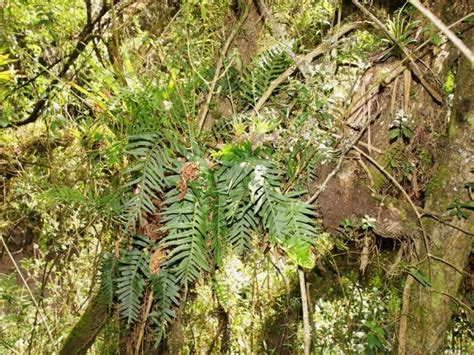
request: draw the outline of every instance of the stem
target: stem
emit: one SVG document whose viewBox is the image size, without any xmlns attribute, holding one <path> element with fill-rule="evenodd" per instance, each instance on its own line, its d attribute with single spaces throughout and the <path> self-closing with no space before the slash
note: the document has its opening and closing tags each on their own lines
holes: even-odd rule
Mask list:
<svg viewBox="0 0 474 355">
<path fill-rule="evenodd" d="M 304 271 L 300 268 L 298 268 L 299 281 L 300 287 L 302 306 L 303 317 L 304 337 L 304 355 L 310 355 L 311 337 L 311 330 L 309 320 L 308 301 L 306 289 L 305 278 Z"/>
<path fill-rule="evenodd" d="M 454 45 L 463 53 L 466 58 L 470 61 L 471 65 L 474 65 L 474 53 L 456 36 L 454 32 L 449 29 L 444 23 L 429 10 L 422 5 L 418 0 L 410 0 L 409 2 L 415 7 L 436 26 L 439 30 L 443 32 Z"/>
<path fill-rule="evenodd" d="M 52 344 L 54 346 L 55 350 L 57 350 L 56 343 L 53 337 L 45 316 L 43 312 L 41 311 L 39 306 L 30 288 L 19 267 L 9 249 L 3 237 L 0 234 L 0 238 L 4 247 L 14 266 L 30 296 L 33 303 L 40 315 Z"/>
</svg>

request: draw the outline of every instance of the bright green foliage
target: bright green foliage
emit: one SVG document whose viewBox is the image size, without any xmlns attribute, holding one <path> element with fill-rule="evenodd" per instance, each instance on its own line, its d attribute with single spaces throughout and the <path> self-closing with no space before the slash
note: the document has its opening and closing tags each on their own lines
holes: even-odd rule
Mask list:
<svg viewBox="0 0 474 355">
<path fill-rule="evenodd" d="M 456 199 L 451 203 L 449 204 L 447 209 L 450 211 L 450 215 L 455 216 L 460 219 L 468 219 L 468 215 L 467 211 L 471 211 L 474 210 L 474 201 L 472 201 L 463 202 Z"/>
<path fill-rule="evenodd" d="M 456 80 L 455 74 L 453 70 L 449 70 L 446 74 L 444 79 L 443 86 L 443 90 L 446 95 L 452 94 L 454 90 L 455 86 L 455 78 Z"/>
<path fill-rule="evenodd" d="M 414 42 L 415 40 L 413 37 L 414 33 L 420 22 L 407 17 L 403 9 L 397 11 L 393 17 L 387 21 L 386 25 L 388 30 L 392 36 L 396 43 L 392 43 L 392 39 L 386 39 L 386 41 L 394 45 L 404 47 Z"/>
<path fill-rule="evenodd" d="M 13 75 L 13 73 L 9 70 L 0 70 L 0 83 L 1 85 L 2 81 L 8 81 L 12 79 Z M 4 51 L 0 50 L 0 69 L 1 69 L 9 63 L 10 63 L 9 55 L 7 54 L 3 54 L 3 52 Z"/>
</svg>

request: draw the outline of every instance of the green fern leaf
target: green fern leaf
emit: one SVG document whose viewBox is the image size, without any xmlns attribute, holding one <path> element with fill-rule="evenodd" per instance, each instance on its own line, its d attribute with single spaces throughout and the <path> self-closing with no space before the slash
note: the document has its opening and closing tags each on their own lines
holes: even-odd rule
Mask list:
<svg viewBox="0 0 474 355">
<path fill-rule="evenodd" d="M 108 307 L 111 307 L 113 303 L 113 299 L 116 291 L 115 283 L 114 281 L 117 265 L 117 260 L 109 253 L 107 253 L 103 256 L 100 268 L 100 287 L 99 292 L 103 295 L 102 299 L 106 300 Z"/>
<path fill-rule="evenodd" d="M 170 165 L 170 155 L 169 150 L 163 143 L 163 139 L 157 134 L 150 133 L 133 136 L 129 138 L 128 154 L 135 159 L 131 166 L 127 169 L 126 174 L 131 178 L 124 187 L 129 188 L 135 188 L 136 190 L 130 199 L 125 203 L 124 208 L 125 225 L 127 229 L 140 219 L 143 211 L 151 214 L 156 213 L 156 208 L 152 200 L 159 198 L 158 194 L 163 192 L 163 190 L 166 186 L 165 179 L 166 168 Z"/>
<path fill-rule="evenodd" d="M 272 82 L 274 80 L 286 70 L 291 64 L 291 59 L 286 52 L 278 48 L 274 48 L 261 53 L 254 62 L 252 67 L 241 80 L 239 87 L 240 91 L 240 95 L 242 99 L 252 105 L 254 105 L 260 98 Z"/>
<path fill-rule="evenodd" d="M 162 244 L 164 248 L 169 248 L 171 252 L 165 264 L 168 267 L 173 268 L 177 280 L 182 284 L 186 285 L 199 277 L 202 271 L 210 271 L 206 241 L 209 228 L 208 216 L 209 208 L 205 201 L 199 200 L 190 190 L 182 200 L 177 199 L 179 194 L 177 190 L 173 190 L 169 195 L 167 202 L 168 206 L 163 213 L 163 221 L 168 235 L 163 239 Z"/>
<path fill-rule="evenodd" d="M 159 274 L 152 277 L 151 282 L 154 300 L 155 301 L 153 310 L 150 316 L 151 319 L 156 328 L 155 346 L 158 346 L 161 342 L 165 333 L 167 324 L 176 317 L 173 308 L 179 305 L 179 287 L 174 275 L 164 268 L 162 268 Z"/>
<path fill-rule="evenodd" d="M 146 239 L 142 239 L 136 238 L 133 247 L 130 251 L 125 251 L 119 267 L 119 276 L 115 281 L 117 284 L 117 293 L 120 306 L 121 317 L 126 321 L 127 327 L 136 321 L 140 311 L 140 307 L 146 283 L 146 280 L 149 275 L 149 252 L 143 248 L 148 246 Z"/>
</svg>

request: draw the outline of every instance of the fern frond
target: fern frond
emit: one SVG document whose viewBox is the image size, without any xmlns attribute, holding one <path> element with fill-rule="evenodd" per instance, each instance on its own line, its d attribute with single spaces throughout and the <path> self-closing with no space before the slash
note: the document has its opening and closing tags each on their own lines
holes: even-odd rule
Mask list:
<svg viewBox="0 0 474 355">
<path fill-rule="evenodd" d="M 237 255 L 241 255 L 250 248 L 252 237 L 258 229 L 258 221 L 252 210 L 252 205 L 249 200 L 242 200 L 235 214 L 230 218 L 228 222 L 230 226 L 228 235 L 227 237 L 234 250 Z"/>
<path fill-rule="evenodd" d="M 149 254 L 147 249 L 145 249 L 148 245 L 145 239 L 137 239 L 134 240 L 134 245 L 132 249 L 124 252 L 124 256 L 120 263 L 119 270 L 119 277 L 115 280 L 117 284 L 117 293 L 120 306 L 121 317 L 126 321 L 127 327 L 136 321 L 138 317 L 141 303 L 147 279 L 149 275 Z"/>
<path fill-rule="evenodd" d="M 100 285 L 99 292 L 103 295 L 102 299 L 107 302 L 108 307 L 111 307 L 113 303 L 113 299 L 116 291 L 114 280 L 116 271 L 117 261 L 111 254 L 107 253 L 103 256 L 100 268 Z"/>
<path fill-rule="evenodd" d="M 166 269 L 162 268 L 159 274 L 152 277 L 151 282 L 153 293 L 153 297 L 155 302 L 153 310 L 150 316 L 152 322 L 156 327 L 156 331 L 155 346 L 158 346 L 161 342 L 165 333 L 167 324 L 176 317 L 173 308 L 179 305 L 179 287 L 174 275 Z"/>
<path fill-rule="evenodd" d="M 182 200 L 177 199 L 179 194 L 177 190 L 173 190 L 166 202 L 168 206 L 163 214 L 164 229 L 169 233 L 162 241 L 163 247 L 172 250 L 165 264 L 168 267 L 172 268 L 178 282 L 185 285 L 195 280 L 200 275 L 202 271 L 210 271 L 206 241 L 209 228 L 208 218 L 209 208 L 205 200 L 198 199 L 190 190 Z"/>
<path fill-rule="evenodd" d="M 210 169 L 204 169 L 203 175 L 206 181 L 207 189 L 207 194 L 205 203 L 209 206 L 209 235 L 213 265 L 222 266 L 223 254 L 225 246 L 225 237 L 228 232 L 225 213 L 226 209 L 226 197 L 219 188 L 219 181 L 214 172 Z M 217 172 L 218 177 L 222 170 Z"/>
<path fill-rule="evenodd" d="M 166 167 L 170 164 L 170 159 L 168 149 L 161 138 L 158 134 L 151 133 L 147 134 L 136 135 L 129 138 L 128 153 L 134 160 L 131 166 L 127 169 L 126 174 L 131 178 L 124 187 L 131 188 L 135 188 L 136 190 L 130 199 L 125 203 L 124 208 L 125 225 L 127 229 L 142 218 L 142 211 L 152 214 L 156 212 L 156 208 L 153 202 L 154 199 L 158 199 L 158 193 L 162 193 L 165 186 L 165 177 Z"/>
<path fill-rule="evenodd" d="M 241 98 L 253 105 L 257 102 L 272 82 L 291 65 L 291 59 L 286 52 L 278 48 L 274 48 L 261 53 L 252 67 L 241 80 L 239 88 Z"/>
</svg>

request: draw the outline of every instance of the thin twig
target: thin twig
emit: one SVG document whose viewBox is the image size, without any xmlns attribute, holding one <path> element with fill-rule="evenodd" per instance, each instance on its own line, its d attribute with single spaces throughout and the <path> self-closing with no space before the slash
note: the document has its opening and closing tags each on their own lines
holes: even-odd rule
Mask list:
<svg viewBox="0 0 474 355">
<path fill-rule="evenodd" d="M 466 272 L 450 262 L 440 257 L 430 254 L 427 256 L 429 257 L 440 262 L 445 264 L 448 266 L 449 266 L 455 270 L 459 273 L 464 276 L 470 276 L 470 274 Z"/>
<path fill-rule="evenodd" d="M 28 292 L 33 303 L 37 310 L 39 310 L 40 309 L 38 304 L 30 288 L 19 267 L 13 256 L 10 251 L 3 237 L 0 234 L 0 238 L 2 242 L 4 248 L 11 260 L 19 276 Z M 51 342 L 57 352 L 58 349 L 56 343 L 52 335 L 50 328 L 48 324 L 44 313 L 42 312 L 38 312 L 41 316 L 44 325 L 46 329 Z"/>
<path fill-rule="evenodd" d="M 455 35 L 453 31 L 452 31 L 437 17 L 428 9 L 423 6 L 418 0 L 409 0 L 410 3 L 415 7 L 436 26 L 439 30 L 443 32 L 446 36 L 464 55 L 470 62 L 472 64 L 474 64 L 474 53 Z"/>
<path fill-rule="evenodd" d="M 225 43 L 220 54 L 220 57 L 217 63 L 213 80 L 212 80 L 208 94 L 204 105 L 201 111 L 198 128 L 201 132 L 205 124 L 206 120 L 208 114 L 211 101 L 214 94 L 215 88 L 220 77 L 220 72 L 224 63 L 224 60 L 227 54 L 229 48 L 237 33 L 240 29 L 247 17 L 249 13 L 250 9 L 250 3 L 248 3 L 244 12 L 244 13 L 238 23 L 234 26 Z"/>
<path fill-rule="evenodd" d="M 468 231 L 453 224 L 446 221 L 441 217 L 431 212 L 424 210 L 423 211 L 421 215 L 422 217 L 426 217 L 431 218 L 443 224 L 459 231 L 469 236 L 474 236 L 474 233 Z"/>
<path fill-rule="evenodd" d="M 140 324 L 139 329 L 137 340 L 135 346 L 135 354 L 141 354 L 140 350 L 142 341 L 144 334 L 145 328 L 147 321 L 148 316 L 151 310 L 152 305 L 153 301 L 153 291 L 150 291 L 146 304 L 144 313 Z"/>
<path fill-rule="evenodd" d="M 304 355 L 310 355 L 311 337 L 311 329 L 309 321 L 308 299 L 306 289 L 306 285 L 304 271 L 300 268 L 298 268 L 299 282 L 301 295 L 302 307 L 303 318 L 304 338 Z"/>
</svg>

